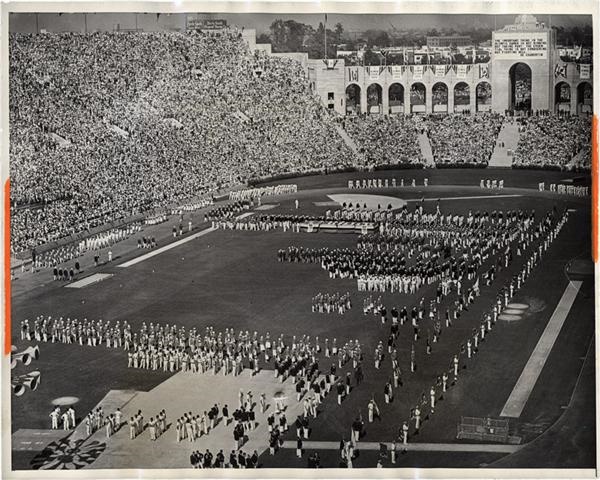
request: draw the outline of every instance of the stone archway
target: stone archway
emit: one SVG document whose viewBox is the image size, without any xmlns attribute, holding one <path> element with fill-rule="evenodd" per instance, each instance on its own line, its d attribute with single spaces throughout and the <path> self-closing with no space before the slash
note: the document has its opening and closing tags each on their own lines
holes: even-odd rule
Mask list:
<svg viewBox="0 0 600 480">
<path fill-rule="evenodd" d="M 532 71 L 530 66 L 522 62 L 518 62 L 511 66 L 509 70 L 509 81 L 510 87 L 509 106 L 508 104 L 509 110 L 522 111 L 531 111 L 532 83 Z"/>
<path fill-rule="evenodd" d="M 448 113 L 448 86 L 443 82 L 436 82 L 432 87 L 432 108 L 434 113 L 439 112 Z"/>
<path fill-rule="evenodd" d="M 388 92 L 389 103 L 390 113 L 403 113 L 405 108 L 404 101 L 405 90 L 403 85 L 397 82 L 395 82 L 390 85 Z"/>
<path fill-rule="evenodd" d="M 361 114 L 361 88 L 356 84 L 349 84 L 346 89 L 346 114 Z"/>
<path fill-rule="evenodd" d="M 374 83 L 369 85 L 367 89 L 367 109 L 368 113 L 382 113 L 382 105 L 383 101 L 382 88 L 380 84 Z"/>
<path fill-rule="evenodd" d="M 426 88 L 424 84 L 420 82 L 416 82 L 411 85 L 410 94 L 410 113 L 426 113 Z"/>
</svg>

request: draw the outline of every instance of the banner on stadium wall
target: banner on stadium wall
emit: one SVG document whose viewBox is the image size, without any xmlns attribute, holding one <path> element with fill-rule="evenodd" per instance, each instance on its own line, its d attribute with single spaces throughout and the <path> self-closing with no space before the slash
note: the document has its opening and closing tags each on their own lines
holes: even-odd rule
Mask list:
<svg viewBox="0 0 600 480">
<path fill-rule="evenodd" d="M 480 64 L 479 67 L 479 78 L 489 78 L 489 68 L 488 64 Z"/>
<path fill-rule="evenodd" d="M 441 78 L 445 77 L 446 73 L 446 66 L 444 65 L 436 65 L 435 68 L 435 77 Z"/>
<path fill-rule="evenodd" d="M 579 67 L 580 79 L 590 79 L 591 69 L 591 65 L 587 64 L 580 64 Z"/>
<path fill-rule="evenodd" d="M 359 72 L 357 67 L 353 67 L 355 68 L 349 68 L 348 71 L 348 80 L 351 82 L 358 82 L 359 80 Z"/>
<path fill-rule="evenodd" d="M 392 66 L 391 68 L 392 78 L 396 80 L 400 80 L 402 78 L 403 70 L 401 66 Z"/>
<path fill-rule="evenodd" d="M 556 64 L 555 68 L 554 73 L 555 78 L 561 77 L 566 78 L 567 76 L 567 64 Z"/>
<path fill-rule="evenodd" d="M 379 76 L 380 72 L 379 67 L 367 67 L 368 69 L 369 76 L 370 80 L 379 80 Z"/>
<path fill-rule="evenodd" d="M 413 71 L 413 79 L 416 80 L 422 80 L 423 78 L 423 66 L 421 65 L 414 65 L 416 66 L 412 67 Z"/>
<path fill-rule="evenodd" d="M 462 79 L 466 79 L 467 77 L 467 65 L 457 65 L 456 68 L 456 74 L 457 78 Z"/>
</svg>

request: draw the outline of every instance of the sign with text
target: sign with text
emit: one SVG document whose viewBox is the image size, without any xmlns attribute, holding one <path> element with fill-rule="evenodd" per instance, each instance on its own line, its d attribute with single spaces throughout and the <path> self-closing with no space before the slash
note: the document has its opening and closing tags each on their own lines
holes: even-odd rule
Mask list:
<svg viewBox="0 0 600 480">
<path fill-rule="evenodd" d="M 219 30 L 227 28 L 227 21 L 223 19 L 200 19 L 191 17 L 188 17 L 187 26 L 188 30 Z"/>
<path fill-rule="evenodd" d="M 493 52 L 496 59 L 505 60 L 534 59 L 546 59 L 548 47 L 548 32 L 495 32 L 494 37 Z"/>
<path fill-rule="evenodd" d="M 396 65 L 391 67 L 392 75 L 392 76 L 394 80 L 398 80 L 402 79 L 403 70 L 401 66 L 396 66 Z"/>
</svg>

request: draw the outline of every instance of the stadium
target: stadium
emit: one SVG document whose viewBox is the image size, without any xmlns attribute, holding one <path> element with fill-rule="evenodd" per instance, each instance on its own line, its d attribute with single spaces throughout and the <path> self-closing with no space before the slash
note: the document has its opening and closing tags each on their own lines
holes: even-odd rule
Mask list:
<svg viewBox="0 0 600 480">
<path fill-rule="evenodd" d="M 270 468 L 461 468 L 495 469 L 596 469 L 594 275 L 592 259 L 591 144 L 592 64 L 559 56 L 554 30 L 523 14 L 492 33 L 490 57 L 459 65 L 410 62 L 375 67 L 346 65 L 345 59 L 313 59 L 301 52 L 278 53 L 256 41 L 256 31 L 213 19 L 193 22 L 181 15 L 182 30 L 91 30 L 79 31 L 9 32 L 10 199 L 11 457 L 11 470 Z"/>
</svg>

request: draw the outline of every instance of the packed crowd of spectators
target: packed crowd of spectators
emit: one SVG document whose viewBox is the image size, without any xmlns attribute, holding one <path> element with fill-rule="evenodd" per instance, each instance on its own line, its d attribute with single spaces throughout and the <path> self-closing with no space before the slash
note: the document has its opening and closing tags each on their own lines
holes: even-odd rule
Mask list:
<svg viewBox="0 0 600 480">
<path fill-rule="evenodd" d="M 513 167 L 534 167 L 547 168 L 551 167 L 564 169 L 571 168 L 590 168 L 591 160 L 591 118 L 587 116 L 549 115 L 539 115 L 518 118 L 520 138 L 513 160 Z"/>
<path fill-rule="evenodd" d="M 251 53 L 239 32 L 233 29 L 223 34 L 154 32 L 150 33 L 101 32 L 89 34 L 15 34 L 10 37 L 11 248 L 15 253 L 149 209 L 163 207 L 255 178 L 283 172 L 295 172 L 353 163 L 352 152 L 335 132 L 332 120 L 310 88 L 300 64 L 290 59 L 270 57 L 263 53 Z"/>
<path fill-rule="evenodd" d="M 289 58 L 271 57 L 262 52 L 251 52 L 237 29 L 221 33 L 113 32 L 46 34 L 15 34 L 10 36 L 11 252 L 18 253 L 143 212 L 190 204 L 197 198 L 261 177 L 347 167 L 357 163 L 352 151 L 337 132 L 333 119 L 310 88 L 301 64 Z M 437 165 L 454 164 L 486 165 L 492 153 L 504 116 L 486 113 L 474 115 L 385 116 L 369 115 L 341 120 L 368 165 L 411 165 L 424 163 L 417 135 L 427 133 Z M 589 155 L 576 154 L 590 145 L 590 118 L 562 116 L 534 116 L 521 119 L 521 139 L 514 158 L 514 166 L 587 166 Z"/>
<path fill-rule="evenodd" d="M 410 163 L 416 164 L 424 162 L 418 140 L 418 127 L 414 118 L 407 116 L 378 116 L 371 115 L 345 118 L 344 127 L 348 134 L 356 143 L 359 150 L 364 156 L 368 164 L 377 165 L 403 164 Z"/>
<path fill-rule="evenodd" d="M 484 164 L 489 161 L 494 149 L 495 143 L 503 121 L 503 116 L 495 113 L 481 113 L 476 115 L 455 114 L 433 115 L 423 118 L 422 127 L 429 138 L 435 163 L 467 164 Z"/>
</svg>

